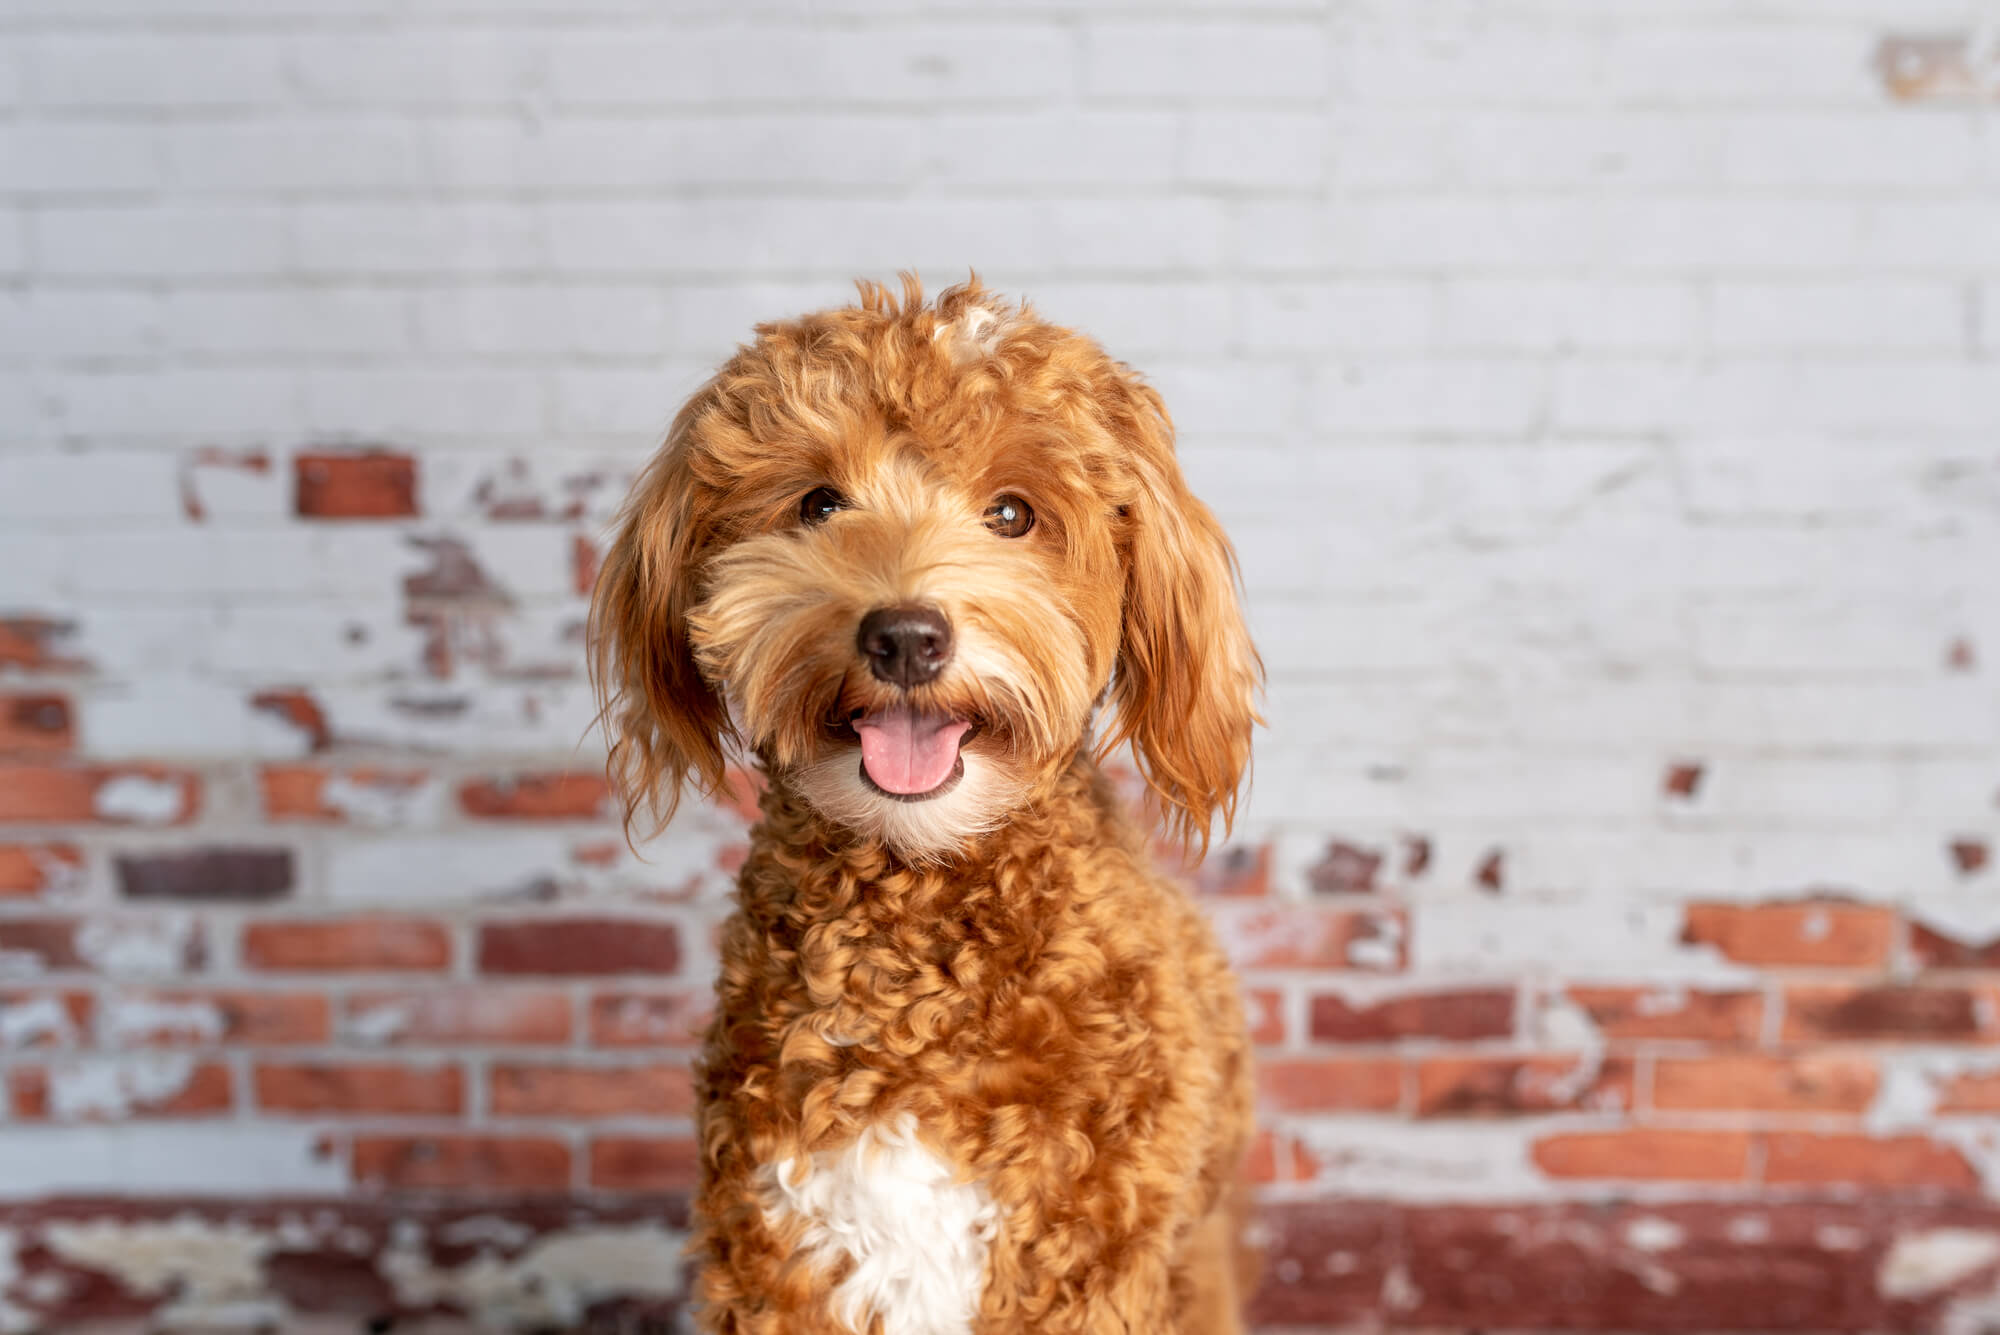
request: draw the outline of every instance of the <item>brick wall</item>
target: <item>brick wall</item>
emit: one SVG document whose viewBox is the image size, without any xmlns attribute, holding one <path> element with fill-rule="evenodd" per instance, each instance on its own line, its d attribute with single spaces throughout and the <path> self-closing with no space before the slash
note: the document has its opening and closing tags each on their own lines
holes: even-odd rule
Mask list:
<svg viewBox="0 0 2000 1335">
<path fill-rule="evenodd" d="M 0 16 L 0 1229 L 0 1330 L 135 1311 L 372 1314 L 458 1304 L 492 1321 L 628 1322 L 672 1310 L 690 1161 L 686 1063 L 743 827 L 742 801 L 687 813 L 640 861 L 622 846 L 597 770 L 579 635 L 602 527 L 678 400 L 755 320 L 843 299 L 849 278 L 916 266 L 938 286 L 973 266 L 1150 371 L 1179 417 L 1188 469 L 1236 534 L 1272 688 L 1249 814 L 1200 880 L 1252 996 L 1261 1047 L 1267 1326 L 1972 1330 L 2000 1304 L 2000 695 L 2000 124 L 1992 9 L 1963 0 L 1357 0 L 1230 6 L 452 0 L 9 0 Z"/>
</svg>

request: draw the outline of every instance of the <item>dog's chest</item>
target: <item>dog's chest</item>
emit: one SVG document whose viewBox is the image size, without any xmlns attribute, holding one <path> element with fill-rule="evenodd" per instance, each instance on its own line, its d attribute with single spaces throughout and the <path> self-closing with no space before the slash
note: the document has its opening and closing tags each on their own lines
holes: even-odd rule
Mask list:
<svg viewBox="0 0 2000 1335">
<path fill-rule="evenodd" d="M 907 1114 L 867 1129 L 850 1145 L 769 1166 L 764 1170 L 765 1210 L 774 1227 L 801 1224 L 800 1246 L 810 1258 L 846 1271 L 833 1292 L 834 1310 L 851 1330 L 864 1333 L 879 1316 L 883 1335 L 967 1335 L 985 1282 L 988 1254 L 998 1223 L 998 1208 L 982 1185 L 958 1179 L 949 1164 L 923 1144 L 915 1118 Z"/>
</svg>

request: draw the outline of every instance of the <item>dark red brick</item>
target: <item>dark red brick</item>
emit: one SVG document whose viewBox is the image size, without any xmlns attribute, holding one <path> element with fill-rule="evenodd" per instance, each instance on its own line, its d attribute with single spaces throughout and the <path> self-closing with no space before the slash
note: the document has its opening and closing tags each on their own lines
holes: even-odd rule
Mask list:
<svg viewBox="0 0 2000 1335">
<path fill-rule="evenodd" d="M 28 693 L 0 694 L 0 753 L 29 754 L 51 754 L 69 752 L 74 747 L 74 732 L 69 701 L 62 695 L 38 692 Z"/>
<path fill-rule="evenodd" d="M 357 1185 L 411 1190 L 564 1191 L 570 1186 L 571 1157 L 568 1146 L 559 1139 L 535 1136 L 514 1137 L 493 1135 L 377 1136 L 357 1136 L 352 1149 L 353 1171 Z"/>
<path fill-rule="evenodd" d="M 478 818 L 529 820 L 598 820 L 608 815 L 609 787 L 603 775 L 555 772 L 470 780 L 459 788 L 460 805 L 466 813 Z"/>
<path fill-rule="evenodd" d="M 378 519 L 415 517 L 418 513 L 415 460 L 409 455 L 382 450 L 358 452 L 316 452 L 299 454 L 295 460 L 295 511 L 300 517 L 325 519 Z"/>
<path fill-rule="evenodd" d="M 1333 994 L 1316 995 L 1310 999 L 1310 1035 L 1316 1041 L 1347 1042 L 1389 1042 L 1407 1038 L 1432 1038 L 1465 1041 L 1511 1037 L 1514 1029 L 1515 994 L 1511 989 L 1492 987 L 1406 994 L 1363 1005 L 1350 1004 L 1344 997 Z"/>
<path fill-rule="evenodd" d="M 545 919 L 483 924 L 479 931 L 478 964 L 480 972 L 490 974 L 590 975 L 629 973 L 670 974 L 679 969 L 681 954 L 677 930 L 672 924 L 637 919 L 605 918 L 601 919 Z"/>
<path fill-rule="evenodd" d="M 203 847 L 184 851 L 118 855 L 113 862 L 120 894 L 130 901 L 197 901 L 234 904 L 265 903 L 287 897 L 294 885 L 293 854 L 289 848 Z"/>
</svg>

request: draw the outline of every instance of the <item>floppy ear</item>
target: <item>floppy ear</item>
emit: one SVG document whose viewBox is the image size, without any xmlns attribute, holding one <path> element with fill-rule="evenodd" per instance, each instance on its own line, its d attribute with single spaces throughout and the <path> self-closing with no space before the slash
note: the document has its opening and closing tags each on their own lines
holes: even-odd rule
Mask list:
<svg viewBox="0 0 2000 1335">
<path fill-rule="evenodd" d="M 1165 806 L 1170 831 L 1185 847 L 1206 853 L 1213 816 L 1219 811 L 1228 830 L 1249 764 L 1251 728 L 1260 722 L 1254 698 L 1263 680 L 1262 664 L 1247 634 L 1237 594 L 1237 572 L 1233 548 L 1212 513 L 1189 491 L 1173 453 L 1173 426 L 1156 391 L 1127 378 L 1125 405 L 1114 413 L 1114 426 L 1130 439 L 1133 488 L 1124 510 L 1123 554 L 1126 580 L 1122 635 L 1111 691 L 1118 717 L 1107 751 L 1130 739 L 1142 777 Z"/>
<path fill-rule="evenodd" d="M 588 627 L 591 675 L 609 747 L 606 776 L 624 804 L 628 838 L 638 812 L 650 812 L 654 818 L 647 833 L 656 833 L 672 817 L 685 783 L 705 794 L 717 793 L 725 779 L 724 739 L 733 733 L 724 701 L 699 673 L 688 639 L 687 615 L 697 596 L 698 565 L 702 548 L 696 488 L 685 440 L 696 406 L 692 403 L 679 414 L 665 446 L 636 482 L 594 587 Z"/>
</svg>

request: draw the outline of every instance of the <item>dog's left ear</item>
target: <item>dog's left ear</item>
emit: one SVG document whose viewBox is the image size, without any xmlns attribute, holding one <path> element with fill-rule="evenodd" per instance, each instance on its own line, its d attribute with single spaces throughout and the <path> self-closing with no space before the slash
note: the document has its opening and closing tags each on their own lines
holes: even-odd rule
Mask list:
<svg viewBox="0 0 2000 1335">
<path fill-rule="evenodd" d="M 1164 805 L 1170 830 L 1189 849 L 1206 853 L 1213 818 L 1219 811 L 1228 830 L 1249 764 L 1251 730 L 1260 721 L 1255 704 L 1264 672 L 1245 625 L 1237 593 L 1237 571 L 1233 548 L 1209 509 L 1188 489 L 1174 454 L 1172 423 L 1156 391 L 1125 374 L 1109 405 L 1113 429 L 1128 439 L 1132 488 L 1121 509 L 1125 591 L 1122 634 L 1111 691 L 1118 718 L 1105 749 L 1130 741 L 1142 776 Z"/>
</svg>

